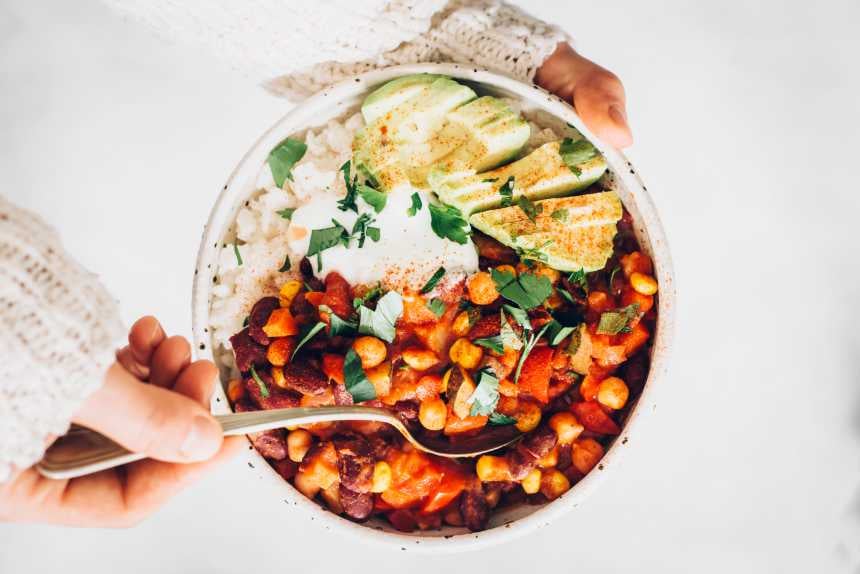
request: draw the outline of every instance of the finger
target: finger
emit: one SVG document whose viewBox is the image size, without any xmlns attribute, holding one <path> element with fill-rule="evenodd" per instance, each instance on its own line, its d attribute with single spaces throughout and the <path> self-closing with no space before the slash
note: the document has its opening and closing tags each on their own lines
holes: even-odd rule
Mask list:
<svg viewBox="0 0 860 574">
<path fill-rule="evenodd" d="M 160 323 L 155 317 L 149 316 L 144 316 L 137 320 L 131 328 L 129 332 L 128 340 L 132 355 L 139 364 L 149 366 L 154 352 L 165 339 L 166 335 Z"/>
<path fill-rule="evenodd" d="M 153 385 L 142 384 L 118 364 L 114 364 L 109 371 L 102 387 L 88 399 L 73 420 L 78 423 L 102 433 L 133 452 L 140 452 L 159 460 L 178 462 L 193 462 L 208 459 L 217 451 L 222 442 L 222 429 L 205 407 L 185 396 Z"/>
<path fill-rule="evenodd" d="M 148 381 L 150 374 L 150 370 L 148 365 L 145 365 L 137 361 L 133 354 L 130 346 L 126 345 L 116 352 L 116 360 L 131 374 L 141 381 Z"/>
<path fill-rule="evenodd" d="M 181 371 L 191 362 L 191 347 L 184 337 L 176 335 L 168 338 L 152 353 L 151 370 L 149 381 L 155 385 L 168 388 L 172 387 Z"/>
<path fill-rule="evenodd" d="M 173 387 L 174 392 L 179 393 L 196 401 L 205 407 L 208 407 L 218 374 L 217 368 L 211 361 L 205 360 L 199 360 L 192 363 L 182 371 Z"/>
</svg>

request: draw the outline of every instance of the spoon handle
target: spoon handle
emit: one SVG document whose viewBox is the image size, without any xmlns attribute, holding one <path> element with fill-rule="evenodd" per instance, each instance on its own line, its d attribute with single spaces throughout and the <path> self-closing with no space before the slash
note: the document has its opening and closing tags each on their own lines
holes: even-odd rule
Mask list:
<svg viewBox="0 0 860 574">
<path fill-rule="evenodd" d="M 90 474 L 146 458 L 145 454 L 131 452 L 102 434 L 84 427 L 73 426 L 66 435 L 56 440 L 48 449 L 36 467 L 39 473 L 48 478 L 57 479 L 68 479 Z M 309 408 L 291 408 L 216 415 L 215 419 L 221 424 L 225 436 L 242 435 L 291 426 L 304 425 L 325 422 L 356 420 L 385 422 L 400 427 L 400 421 L 385 409 L 362 406 L 328 406 Z"/>
</svg>

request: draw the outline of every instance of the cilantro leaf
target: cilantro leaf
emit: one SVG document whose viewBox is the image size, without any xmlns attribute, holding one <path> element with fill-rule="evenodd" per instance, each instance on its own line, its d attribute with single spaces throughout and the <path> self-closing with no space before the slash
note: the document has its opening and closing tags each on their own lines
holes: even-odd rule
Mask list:
<svg viewBox="0 0 860 574">
<path fill-rule="evenodd" d="M 299 350 L 318 333 L 325 328 L 326 324 L 323 321 L 319 321 L 304 332 L 304 334 L 296 346 L 291 356 L 291 360 L 295 357 Z"/>
<path fill-rule="evenodd" d="M 488 420 L 488 424 L 495 426 L 502 426 L 507 425 L 514 424 L 518 421 L 514 418 L 497 412 L 494 412 L 489 415 Z"/>
<path fill-rule="evenodd" d="M 345 356 L 343 369 L 345 389 L 353 396 L 353 401 L 357 403 L 364 401 L 376 399 L 376 391 L 372 384 L 368 379 L 365 372 L 362 367 L 360 358 L 354 350 L 350 348 Z"/>
<path fill-rule="evenodd" d="M 576 304 L 576 301 L 567 289 L 560 288 L 559 290 L 558 288 L 558 293 L 571 304 Z"/>
<path fill-rule="evenodd" d="M 510 348 L 514 350 L 520 350 L 524 344 L 505 317 L 504 309 L 500 310 L 501 328 L 499 336 L 504 347 Z M 525 322 L 529 326 L 525 328 L 530 330 L 530 324 L 526 315 Z M 505 307 L 511 307 L 506 305 Z"/>
<path fill-rule="evenodd" d="M 446 273 L 445 267 L 439 267 L 421 289 L 420 292 L 422 295 L 428 293 L 435 288 L 435 287 L 441 279 Z"/>
<path fill-rule="evenodd" d="M 380 284 L 378 284 L 374 287 L 366 292 L 364 296 L 354 298 L 353 302 L 353 306 L 356 310 L 363 304 L 371 301 L 379 297 L 382 293 L 382 288 Z"/>
<path fill-rule="evenodd" d="M 612 311 L 605 312 L 601 314 L 596 331 L 597 334 L 613 335 L 630 332 L 629 324 L 639 313 L 639 307 L 638 303 L 634 303 L 625 307 Z"/>
<path fill-rule="evenodd" d="M 559 149 L 559 153 L 563 161 L 576 176 L 580 177 L 582 173 L 579 165 L 600 155 L 599 151 L 587 139 L 582 139 L 575 141 L 570 138 L 565 138 L 560 145 Z"/>
<path fill-rule="evenodd" d="M 437 318 L 442 316 L 445 312 L 446 308 L 445 303 L 441 299 L 433 297 L 430 301 L 427 302 L 426 306 Z"/>
<path fill-rule="evenodd" d="M 508 207 L 513 205 L 513 195 L 515 180 L 516 179 L 512 176 L 507 179 L 507 181 L 499 188 L 499 193 L 502 197 L 501 203 L 501 207 Z M 483 180 L 486 181 L 491 181 L 489 180 Z"/>
<path fill-rule="evenodd" d="M 418 192 L 414 192 L 411 196 L 411 206 L 407 210 L 408 217 L 412 217 L 416 215 L 418 211 L 422 208 L 423 204 L 420 196 Z"/>
<path fill-rule="evenodd" d="M 269 398 L 270 394 L 269 390 L 265 382 L 261 379 L 256 371 L 255 367 L 252 363 L 250 370 L 252 377 L 257 384 L 259 388 L 262 398 Z"/>
<path fill-rule="evenodd" d="M 556 346 L 560 343 L 579 326 L 565 326 L 553 318 L 547 325 L 546 336 L 550 346 Z"/>
<path fill-rule="evenodd" d="M 621 269 L 620 266 L 616 266 L 611 272 L 608 279 L 608 291 L 613 294 L 613 282 L 616 275 Z"/>
<path fill-rule="evenodd" d="M 281 189 L 287 179 L 292 180 L 292 168 L 304 155 L 307 149 L 307 145 L 302 141 L 291 138 L 286 138 L 271 151 L 268 157 L 267 162 L 271 170 L 276 185 Z"/>
<path fill-rule="evenodd" d="M 499 380 L 492 369 L 489 367 L 484 367 L 477 372 L 475 377 L 477 382 L 476 389 L 466 402 L 471 405 L 470 414 L 472 416 L 488 415 L 494 412 L 496 406 L 499 400 L 499 394 L 498 390 Z"/>
<path fill-rule="evenodd" d="M 431 226 L 434 232 L 439 237 L 448 239 L 460 244 L 466 244 L 470 228 L 468 223 L 460 210 L 455 207 L 442 204 L 439 205 L 430 203 L 429 208 L 431 215 Z"/>
<path fill-rule="evenodd" d="M 376 213 L 380 213 L 384 208 L 387 202 L 387 194 L 364 184 L 358 184 L 357 189 L 360 196 L 365 202 L 373 208 Z"/>
<path fill-rule="evenodd" d="M 489 349 L 499 354 L 504 353 L 504 341 L 501 334 L 496 336 L 491 337 L 479 338 L 472 341 L 473 344 Z"/>
<path fill-rule="evenodd" d="M 287 220 L 291 220 L 292 217 L 297 208 L 285 208 L 276 212 L 280 217 Z"/>
<path fill-rule="evenodd" d="M 380 237 L 379 228 L 369 226 L 375 221 L 369 213 L 362 213 L 357 219 L 353 226 L 350 236 L 350 238 L 357 238 L 359 248 L 363 248 L 365 241 L 368 236 L 374 241 L 378 241 Z"/>
<path fill-rule="evenodd" d="M 517 204 L 526 215 L 531 222 L 536 222 L 537 216 L 541 214 L 543 210 L 543 205 L 535 204 L 524 195 L 521 195 L 517 200 Z"/>
<path fill-rule="evenodd" d="M 329 334 L 330 337 L 351 335 L 355 333 L 357 326 L 355 322 L 342 319 L 329 307 L 326 305 L 321 305 L 317 308 L 321 311 L 329 314 L 330 329 Z"/>
<path fill-rule="evenodd" d="M 243 260 L 237 244 L 235 243 L 234 242 L 233 247 L 234 253 L 236 257 L 238 266 L 242 266 L 243 264 Z"/>
<path fill-rule="evenodd" d="M 515 370 L 513 382 L 514 380 L 515 384 L 518 380 L 525 360 L 533 349 L 537 342 L 546 331 L 550 324 L 546 324 L 536 333 L 531 333 L 526 340 Z"/>
<path fill-rule="evenodd" d="M 588 283 L 586 275 L 583 267 L 580 270 L 569 273 L 571 274 L 567 277 L 569 282 L 579 286 L 587 295 L 588 291 Z"/>
<path fill-rule="evenodd" d="M 307 253 L 307 257 L 317 256 L 317 271 L 321 270 L 322 266 L 320 254 L 325 250 L 340 244 L 348 245 L 349 235 L 344 227 L 336 221 L 332 220 L 334 225 L 331 227 L 312 230 Z"/>
<path fill-rule="evenodd" d="M 566 208 L 556 208 L 550 215 L 551 218 L 558 221 L 563 222 L 567 220 L 569 213 Z"/>
<path fill-rule="evenodd" d="M 285 257 L 285 259 L 283 265 L 279 268 L 278 272 L 285 272 L 290 270 L 291 268 L 291 261 L 288 253 Z"/>
<path fill-rule="evenodd" d="M 546 262 L 548 261 L 548 257 L 544 250 L 548 246 L 552 244 L 553 240 L 548 240 L 538 247 L 526 248 L 517 248 L 517 251 L 521 258 L 527 262 L 530 261 L 537 261 Z"/>
<path fill-rule="evenodd" d="M 357 189 L 354 175 L 351 179 L 350 174 L 351 163 L 348 159 L 340 168 L 343 174 L 346 191 L 345 197 L 337 202 L 338 208 L 342 211 L 352 211 L 358 214 L 358 207 L 356 203 Z"/>
<path fill-rule="evenodd" d="M 375 311 L 363 306 L 359 307 L 359 323 L 358 332 L 375 336 L 389 343 L 393 342 L 396 333 L 395 328 L 396 322 L 403 313 L 403 303 L 401 295 L 394 291 L 390 291 L 378 300 Z"/>
<path fill-rule="evenodd" d="M 492 269 L 491 275 L 498 291 L 504 298 L 518 305 L 525 310 L 531 309 L 540 305 L 549 297 L 552 291 L 551 281 L 546 277 L 530 273 L 523 273 L 517 276 L 509 272 Z"/>
<path fill-rule="evenodd" d="M 502 309 L 507 311 L 522 328 L 526 330 L 531 330 L 531 323 L 526 311 L 519 307 L 515 307 L 509 304 L 504 304 Z"/>
</svg>

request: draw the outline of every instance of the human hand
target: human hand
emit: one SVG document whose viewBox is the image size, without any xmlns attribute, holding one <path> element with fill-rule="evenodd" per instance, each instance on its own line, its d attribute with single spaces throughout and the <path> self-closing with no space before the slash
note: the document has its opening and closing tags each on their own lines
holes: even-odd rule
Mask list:
<svg viewBox="0 0 860 574">
<path fill-rule="evenodd" d="M 223 439 L 220 427 L 208 411 L 208 404 L 217 376 L 217 368 L 209 361 L 192 361 L 189 343 L 181 336 L 167 337 L 156 319 L 144 316 L 129 331 L 129 345 L 117 352 L 117 360 L 107 372 L 102 387 L 90 396 L 74 418 L 74 422 L 98 431 L 132 451 L 145 453 L 151 458 L 84 477 L 68 480 L 47 480 L 32 468 L 24 471 L 7 483 L 0 483 L 0 520 L 111 527 L 134 525 L 153 512 L 185 486 L 241 449 L 242 437 Z"/>
<path fill-rule="evenodd" d="M 568 43 L 560 43 L 556 50 L 537 71 L 534 81 L 540 86 L 574 105 L 575 109 L 586 125 L 598 138 L 618 148 L 629 147 L 632 143 L 632 135 L 627 122 L 625 93 L 621 81 L 612 73 L 578 54 Z"/>
</svg>

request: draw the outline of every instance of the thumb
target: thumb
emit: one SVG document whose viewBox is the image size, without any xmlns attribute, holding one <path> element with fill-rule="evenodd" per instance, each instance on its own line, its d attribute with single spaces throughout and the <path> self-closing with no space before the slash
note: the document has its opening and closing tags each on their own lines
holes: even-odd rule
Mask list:
<svg viewBox="0 0 860 574">
<path fill-rule="evenodd" d="M 208 459 L 218 451 L 223 440 L 221 427 L 206 409 L 192 399 L 175 392 L 159 387 L 142 383 L 115 362 L 109 370 L 102 387 L 87 400 L 74 418 L 74 422 L 100 432 L 131 451 L 143 453 L 154 459 L 173 462 L 194 462 Z"/>
</svg>

